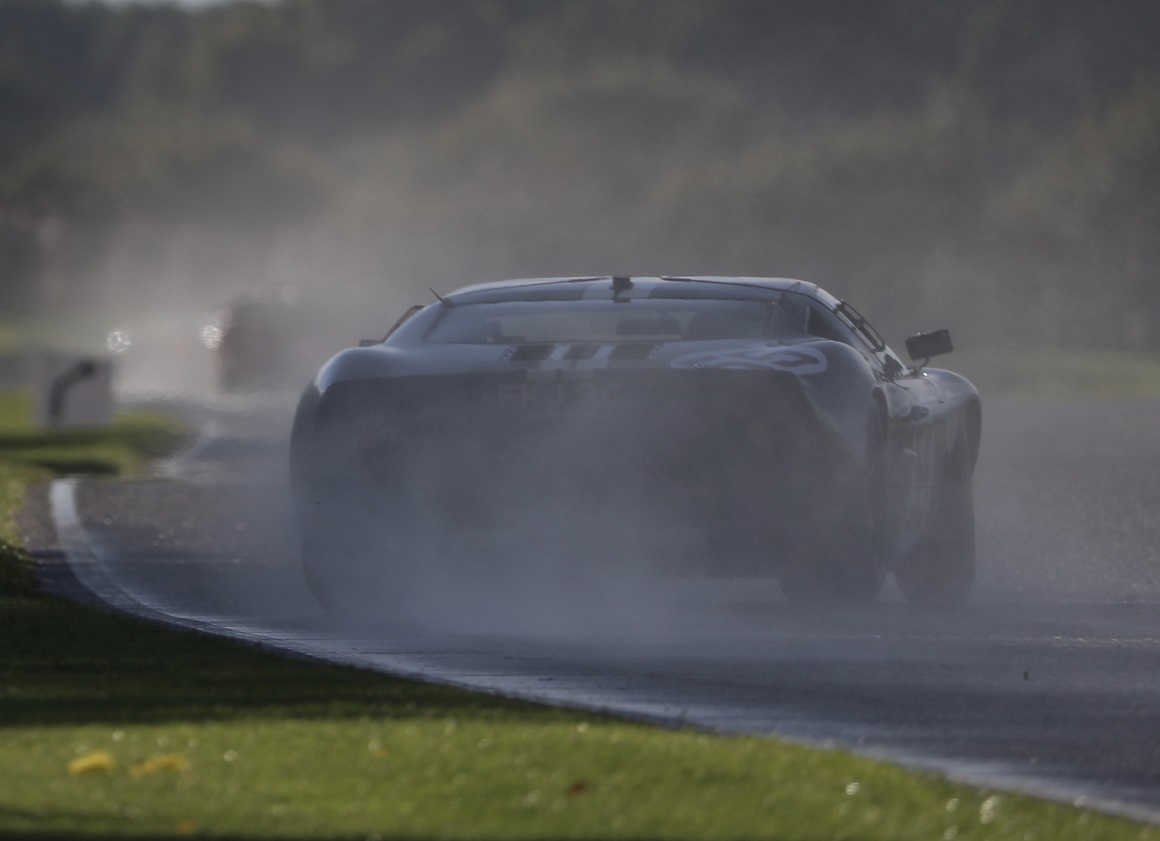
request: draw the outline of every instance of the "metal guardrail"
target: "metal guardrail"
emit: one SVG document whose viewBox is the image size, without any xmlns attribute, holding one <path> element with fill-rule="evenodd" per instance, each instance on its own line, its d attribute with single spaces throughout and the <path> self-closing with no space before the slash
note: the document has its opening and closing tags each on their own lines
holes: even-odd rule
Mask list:
<svg viewBox="0 0 1160 841">
<path fill-rule="evenodd" d="M 115 411 L 113 388 L 114 368 L 111 358 L 59 352 L 41 348 L 19 352 L 0 353 L 0 390 L 27 388 L 32 392 L 35 424 L 42 428 L 93 427 L 109 423 Z"/>
</svg>

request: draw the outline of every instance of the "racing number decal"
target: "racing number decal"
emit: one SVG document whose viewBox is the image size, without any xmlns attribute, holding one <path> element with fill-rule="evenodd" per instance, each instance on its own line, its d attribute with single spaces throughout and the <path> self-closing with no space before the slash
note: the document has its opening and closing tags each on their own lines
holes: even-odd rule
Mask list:
<svg viewBox="0 0 1160 841">
<path fill-rule="evenodd" d="M 828 368 L 827 358 L 821 351 L 808 347 L 763 346 L 750 348 L 738 348 L 692 353 L 672 360 L 671 367 L 682 368 L 770 369 L 785 371 L 800 375 L 819 374 Z"/>
</svg>

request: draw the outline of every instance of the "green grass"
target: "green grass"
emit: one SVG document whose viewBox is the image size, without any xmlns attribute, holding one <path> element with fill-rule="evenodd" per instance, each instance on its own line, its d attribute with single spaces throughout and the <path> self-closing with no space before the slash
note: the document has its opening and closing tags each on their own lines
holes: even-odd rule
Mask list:
<svg viewBox="0 0 1160 841">
<path fill-rule="evenodd" d="M 947 357 L 934 360 L 931 366 L 948 368 L 970 378 L 984 396 L 995 395 L 1061 399 L 1090 399 L 1160 397 L 1160 356 L 1112 351 L 1044 349 L 957 352 Z"/>
<path fill-rule="evenodd" d="M 32 332 L 29 324 L 0 319 L 0 353 L 11 352 L 17 352 L 24 348 L 28 347 L 34 334 Z"/>
<path fill-rule="evenodd" d="M 56 474 L 80 474 L 119 475 L 137 472 L 149 462 L 173 451 L 185 439 L 186 431 L 179 423 L 159 413 L 133 412 L 122 414 L 107 428 L 58 431 L 40 430 L 31 426 L 32 400 L 26 391 L 0 392 L 0 462 L 27 467 L 44 469 Z"/>
<path fill-rule="evenodd" d="M 836 751 L 814 750 L 766 738 L 717 736 L 643 726 L 604 717 L 513 702 L 372 673 L 277 657 L 232 641 L 175 631 L 59 601 L 13 583 L 28 580 L 10 515 L 23 498 L 25 483 L 51 474 L 26 452 L 47 446 L 41 438 L 0 410 L 0 528 L 9 544 L 0 561 L 0 838 L 31 837 L 397 838 L 878 839 L 1160 839 L 1160 831 L 1064 806 L 969 788 Z M 144 417 L 86 441 L 69 438 L 78 458 L 106 446 L 128 447 L 138 460 L 171 439 Z"/>
<path fill-rule="evenodd" d="M 834 751 L 813 750 L 768 739 L 672 731 L 501 700 L 364 672 L 274 657 L 236 643 L 166 630 L 41 598 L 0 599 L 7 629 L 0 639 L 0 836 L 36 832 L 77 838 L 116 835 L 282 838 L 692 838 L 1023 839 L 1160 838 L 1160 833 L 1123 821 L 1025 798 L 971 789 Z M 87 757 L 97 769 L 70 774 L 70 763 Z"/>
<path fill-rule="evenodd" d="M 14 514 L 23 505 L 26 487 L 32 482 L 45 477 L 45 472 L 23 465 L 14 465 L 0 460 L 0 597 L 6 594 L 30 594 L 36 591 L 36 580 L 31 563 L 22 550 L 20 538 Z"/>
<path fill-rule="evenodd" d="M 49 347 L 57 351 L 90 354 L 107 352 L 105 342 L 107 334 L 101 333 L 98 325 L 92 323 L 92 319 L 83 315 L 65 319 L 58 315 L 51 318 L 34 317 L 14 320 L 0 317 L 0 353 L 26 354 L 30 348 Z"/>
<path fill-rule="evenodd" d="M 0 593 L 28 593 L 36 590 L 35 577 L 27 558 L 23 553 L 14 514 L 23 504 L 27 487 L 34 482 L 66 474 L 119 475 L 138 472 L 151 461 L 171 453 L 186 439 L 187 431 L 173 419 L 156 413 L 132 412 L 123 414 L 105 429 L 54 431 L 36 429 L 32 423 L 33 411 L 31 395 L 25 390 L 0 391 Z"/>
</svg>

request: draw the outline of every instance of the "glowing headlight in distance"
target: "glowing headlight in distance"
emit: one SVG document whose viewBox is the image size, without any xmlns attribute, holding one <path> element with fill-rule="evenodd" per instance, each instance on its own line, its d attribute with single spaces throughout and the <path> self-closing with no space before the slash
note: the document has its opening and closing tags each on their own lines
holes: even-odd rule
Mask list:
<svg viewBox="0 0 1160 841">
<path fill-rule="evenodd" d="M 205 324 L 200 329 L 200 338 L 203 345 L 208 349 L 215 349 L 220 346 L 223 336 L 223 331 L 221 327 L 215 324 Z"/>
<path fill-rule="evenodd" d="M 125 353 L 132 346 L 132 341 L 128 333 L 122 330 L 113 330 L 107 336 L 106 344 L 110 352 L 117 354 Z"/>
</svg>

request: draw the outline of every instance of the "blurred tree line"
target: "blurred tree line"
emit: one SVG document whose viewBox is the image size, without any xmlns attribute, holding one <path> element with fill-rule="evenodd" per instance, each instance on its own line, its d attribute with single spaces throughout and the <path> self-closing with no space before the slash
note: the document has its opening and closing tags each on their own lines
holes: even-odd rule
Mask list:
<svg viewBox="0 0 1160 841">
<path fill-rule="evenodd" d="M 244 288 L 285 282 L 382 301 L 382 323 L 423 291 L 510 276 L 610 273 L 752 274 L 804 277 L 851 298 L 896 341 L 914 329 L 950 325 L 963 343 L 1160 349 L 1160 4 L 1152 0 L 561 0 L 248 0 L 194 12 L 170 6 L 116 6 L 58 0 L 0 0 L 0 307 L 9 313 L 210 303 Z"/>
</svg>

